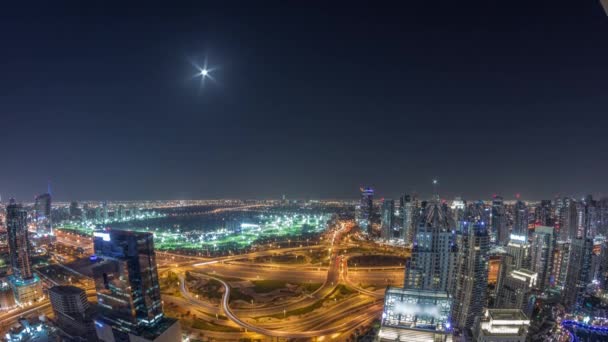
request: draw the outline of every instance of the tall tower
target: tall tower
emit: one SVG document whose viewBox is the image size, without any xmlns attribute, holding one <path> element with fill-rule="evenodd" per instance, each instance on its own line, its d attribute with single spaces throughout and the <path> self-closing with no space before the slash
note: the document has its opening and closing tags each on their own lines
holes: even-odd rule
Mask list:
<svg viewBox="0 0 608 342">
<path fill-rule="evenodd" d="M 522 201 L 518 200 L 515 204 L 513 210 L 513 225 L 512 234 L 520 236 L 525 236 L 527 239 L 528 233 L 528 210 L 526 204 Z"/>
<path fill-rule="evenodd" d="M 29 279 L 33 277 L 30 259 L 29 233 L 27 227 L 27 213 L 20 204 L 16 204 L 12 198 L 10 203 L 6 208 L 6 222 L 11 266 L 13 275 L 21 279 Z"/>
<path fill-rule="evenodd" d="M 531 262 L 530 270 L 538 274 L 538 288 L 542 291 L 551 284 L 552 277 L 554 249 L 555 249 L 555 244 L 554 227 L 540 226 L 535 228 L 535 232 L 533 234 L 530 248 Z"/>
<path fill-rule="evenodd" d="M 52 234 L 51 207 L 51 193 L 46 193 L 36 196 L 35 200 L 34 209 L 34 221 L 36 228 L 37 234 L 41 235 L 48 234 Z"/>
<path fill-rule="evenodd" d="M 382 238 L 387 239 L 391 239 L 394 237 L 393 235 L 394 213 L 395 209 L 394 200 L 390 199 L 385 199 L 382 205 L 382 213 L 381 230 L 381 234 Z"/>
<path fill-rule="evenodd" d="M 111 341 L 120 340 L 119 336 L 129 335 L 141 336 L 145 334 L 158 336 L 169 333 L 172 337 L 175 331 L 179 332 L 179 324 L 164 317 L 154 251 L 153 235 L 150 233 L 113 230 L 94 233 L 94 246 L 95 254 L 103 260 L 94 266 L 93 271 L 98 300 L 101 305 L 101 317 L 96 324 L 97 334 L 102 341 Z M 180 340 L 176 337 L 168 340 Z"/>
<path fill-rule="evenodd" d="M 28 304 L 41 299 L 43 294 L 39 278 L 33 273 L 30 258 L 30 249 L 27 222 L 27 213 L 20 204 L 16 204 L 14 199 L 11 199 L 10 203 L 6 208 L 6 221 L 10 261 L 12 270 L 12 274 L 9 278 L 9 283 L 13 291 L 15 299 L 19 304 Z"/>
<path fill-rule="evenodd" d="M 501 196 L 494 196 L 492 202 L 492 214 L 491 218 L 492 230 L 496 237 L 496 243 L 503 246 L 507 244 L 509 240 L 509 234 L 505 212 L 505 209 L 503 199 Z"/>
<path fill-rule="evenodd" d="M 489 234 L 484 221 L 480 221 L 476 215 L 476 218 L 470 218 L 462 223 L 460 231 L 457 235 L 458 255 L 456 266 L 454 290 L 454 300 L 452 320 L 456 326 L 462 329 L 469 329 L 473 327 L 476 317 L 482 315 L 484 306 L 488 281 L 488 265 L 490 241 Z"/>
<path fill-rule="evenodd" d="M 364 230 L 369 234 L 372 228 L 371 222 L 373 215 L 373 201 L 374 191 L 371 187 L 360 188 L 361 193 L 360 202 L 358 210 L 357 220 L 360 227 Z"/>
<path fill-rule="evenodd" d="M 446 204 L 436 201 L 426 202 L 421 204 L 419 211 L 411 257 L 406 268 L 405 275 L 404 287 L 409 289 L 451 291 L 453 283 L 453 275 L 457 248 L 454 244 L 454 235 L 453 230 L 455 226 L 451 212 Z"/>
<path fill-rule="evenodd" d="M 415 209 L 415 205 L 414 200 L 410 195 L 406 194 L 401 197 L 402 224 L 401 237 L 406 245 L 408 245 L 412 243 L 413 234 L 415 218 L 414 220 Z"/>
</svg>

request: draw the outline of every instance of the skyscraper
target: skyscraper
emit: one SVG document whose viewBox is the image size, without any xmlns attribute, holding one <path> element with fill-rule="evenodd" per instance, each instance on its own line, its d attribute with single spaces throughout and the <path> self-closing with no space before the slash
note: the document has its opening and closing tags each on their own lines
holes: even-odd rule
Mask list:
<svg viewBox="0 0 608 342">
<path fill-rule="evenodd" d="M 412 244 L 414 227 L 415 217 L 415 199 L 411 196 L 406 194 L 401 197 L 401 201 L 402 223 L 401 237 L 406 245 Z"/>
<path fill-rule="evenodd" d="M 38 235 L 52 234 L 51 209 L 51 193 L 47 193 L 36 196 L 35 200 L 34 209 L 34 222 L 36 226 L 36 231 Z"/>
<path fill-rule="evenodd" d="M 12 270 L 12 274 L 9 278 L 9 283 L 13 290 L 15 299 L 18 303 L 23 304 L 30 303 L 40 299 L 42 295 L 41 283 L 38 277 L 33 274 L 30 258 L 30 253 L 29 234 L 27 226 L 27 212 L 12 199 L 6 209 L 6 221 L 10 262 Z"/>
<path fill-rule="evenodd" d="M 508 271 L 498 290 L 496 308 L 520 309 L 529 316 L 531 315 L 533 308 L 534 301 L 533 292 L 537 285 L 537 281 L 538 277 L 536 273 L 525 269 L 515 269 L 517 270 Z"/>
<path fill-rule="evenodd" d="M 30 259 L 29 233 L 27 227 L 27 213 L 20 204 L 16 204 L 14 200 L 11 200 L 10 204 L 6 208 L 6 220 L 10 259 L 13 275 L 22 279 L 28 279 L 33 277 Z"/>
<path fill-rule="evenodd" d="M 563 205 L 561 208 L 559 218 L 559 241 L 567 241 L 575 238 L 577 234 L 577 208 L 576 204 L 573 199 L 569 198 L 563 198 Z"/>
<path fill-rule="evenodd" d="M 419 211 L 411 257 L 406 267 L 404 287 L 414 289 L 448 291 L 452 290 L 457 249 L 454 243 L 454 232 L 455 224 L 448 206 L 438 201 L 422 202 Z"/>
<path fill-rule="evenodd" d="M 394 222 L 394 213 L 395 209 L 394 200 L 390 199 L 385 199 L 382 205 L 381 228 L 381 237 L 385 239 L 390 239 L 394 238 L 393 230 Z"/>
<path fill-rule="evenodd" d="M 523 201 L 518 200 L 515 204 L 513 208 L 513 228 L 511 233 L 519 236 L 523 236 L 528 237 L 528 209 L 526 205 Z"/>
<path fill-rule="evenodd" d="M 452 320 L 454 325 L 464 330 L 472 328 L 476 317 L 482 315 L 485 303 L 488 280 L 488 263 L 490 243 L 490 237 L 484 221 L 476 220 L 473 217 L 473 221 L 464 221 L 457 235 L 458 256 L 456 262 L 455 281 L 453 294 L 454 300 Z M 481 217 L 476 215 L 476 219 Z"/>
<path fill-rule="evenodd" d="M 552 272 L 553 268 L 553 260 L 555 245 L 554 227 L 538 226 L 533 234 L 530 247 L 531 265 L 530 270 L 538 274 L 538 287 L 542 292 L 548 287 L 552 285 L 553 280 L 553 276 Z"/>
<path fill-rule="evenodd" d="M 151 233 L 112 230 L 94 233 L 94 248 L 96 255 L 103 260 L 94 266 L 93 271 L 101 317 L 96 322 L 97 335 L 101 341 L 121 341 L 126 339 L 133 340 L 135 336 L 139 337 L 138 341 L 166 341 L 179 340 L 180 330 L 178 322 L 164 317 L 156 266 L 153 238 Z M 166 339 L 171 335 L 173 339 Z"/>
<path fill-rule="evenodd" d="M 590 238 L 577 237 L 571 241 L 568 259 L 568 265 L 565 285 L 562 294 L 562 301 L 567 310 L 574 311 L 579 307 L 583 298 L 585 289 L 587 285 L 592 279 L 590 279 L 590 272 L 593 242 Z"/>
<path fill-rule="evenodd" d="M 509 240 L 509 233 L 507 223 L 507 219 L 505 213 L 505 209 L 503 199 L 501 196 L 494 196 L 492 200 L 492 217 L 491 215 L 492 232 L 496 237 L 496 243 L 503 246 L 507 244 Z"/>
<path fill-rule="evenodd" d="M 49 296 L 57 324 L 64 334 L 68 336 L 71 341 L 97 341 L 95 330 L 92 318 L 92 310 L 87 299 L 86 293 L 83 289 L 73 286 L 55 286 L 49 289 Z"/>
<path fill-rule="evenodd" d="M 363 230 L 369 234 L 371 233 L 372 226 L 371 222 L 373 215 L 373 201 L 374 191 L 371 187 L 360 188 L 361 194 L 360 203 L 359 203 L 357 215 L 357 223 Z"/>
</svg>

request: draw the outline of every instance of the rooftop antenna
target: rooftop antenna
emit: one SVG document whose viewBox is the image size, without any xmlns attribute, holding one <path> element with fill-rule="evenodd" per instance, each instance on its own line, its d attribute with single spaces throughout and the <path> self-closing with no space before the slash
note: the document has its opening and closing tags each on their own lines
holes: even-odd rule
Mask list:
<svg viewBox="0 0 608 342">
<path fill-rule="evenodd" d="M 437 179 L 433 179 L 432 183 L 433 185 L 433 198 L 438 201 L 440 197 L 439 196 L 439 183 Z"/>
<path fill-rule="evenodd" d="M 51 183 L 49 179 L 47 182 L 47 192 L 50 196 L 51 192 Z"/>
</svg>

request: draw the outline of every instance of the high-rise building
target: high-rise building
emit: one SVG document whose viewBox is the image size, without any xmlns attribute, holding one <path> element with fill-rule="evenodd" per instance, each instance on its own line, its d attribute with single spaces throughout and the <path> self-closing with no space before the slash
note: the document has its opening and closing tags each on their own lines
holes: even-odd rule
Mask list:
<svg viewBox="0 0 608 342">
<path fill-rule="evenodd" d="M 565 286 L 567 277 L 567 273 L 569 261 L 569 257 L 570 243 L 566 241 L 557 241 L 555 250 L 554 254 L 553 273 L 555 276 L 555 285 L 563 290 Z"/>
<path fill-rule="evenodd" d="M 571 241 L 570 245 L 565 286 L 562 292 L 562 302 L 568 311 L 574 311 L 578 309 L 582 303 L 582 301 L 586 287 L 592 279 L 590 279 L 591 257 L 592 255 L 593 241 L 588 238 L 577 237 Z"/>
<path fill-rule="evenodd" d="M 553 226 L 554 222 L 554 211 L 553 206 L 550 200 L 541 200 L 540 204 L 535 208 L 535 225 L 546 226 Z"/>
<path fill-rule="evenodd" d="M 538 277 L 536 273 L 525 269 L 517 269 L 509 272 L 508 273 L 498 290 L 497 300 L 495 308 L 520 309 L 529 316 L 530 316 L 532 312 L 534 303 L 534 297 L 532 296 L 534 289 L 537 285 L 537 281 Z"/>
<path fill-rule="evenodd" d="M 496 238 L 496 243 L 503 246 L 507 244 L 509 240 L 509 232 L 507 222 L 507 218 L 505 213 L 505 209 L 503 199 L 501 196 L 494 196 L 492 202 L 492 217 L 491 215 L 492 232 Z"/>
<path fill-rule="evenodd" d="M 36 231 L 38 235 L 52 234 L 51 207 L 51 193 L 47 193 L 36 196 L 35 200 L 34 209 L 34 223 L 36 227 Z"/>
<path fill-rule="evenodd" d="M 486 295 L 488 282 L 488 263 L 490 243 L 490 237 L 485 222 L 479 221 L 466 221 L 462 223 L 461 229 L 457 236 L 458 255 L 456 263 L 455 280 L 453 295 L 454 299 L 452 321 L 455 326 L 465 330 L 472 328 L 476 317 L 482 315 L 486 299 Z"/>
<path fill-rule="evenodd" d="M 476 322 L 474 332 L 474 341 L 479 342 L 525 342 L 527 337 L 530 321 L 523 311 L 516 309 L 488 309 L 484 316 L 478 316 Z"/>
<path fill-rule="evenodd" d="M 442 291 L 451 291 L 453 285 L 457 248 L 454 243 L 455 235 L 455 224 L 449 208 L 446 204 L 438 201 L 425 202 L 421 203 L 419 210 L 411 257 L 406 266 L 405 274 L 404 287 L 410 289 Z"/>
<path fill-rule="evenodd" d="M 511 234 L 509 242 L 505 248 L 506 252 L 513 257 L 513 264 L 511 265 L 511 269 L 515 269 L 524 268 L 528 269 L 530 265 L 530 246 L 527 241 L 527 237 L 523 235 L 519 235 Z"/>
<path fill-rule="evenodd" d="M 395 209 L 394 200 L 390 199 L 385 199 L 382 204 L 381 227 L 381 237 L 385 239 L 391 239 L 395 237 L 393 232 L 394 222 L 394 215 Z"/>
<path fill-rule="evenodd" d="M 418 290 L 390 287 L 386 289 L 385 297 L 384 310 L 381 321 L 381 327 L 378 336 L 378 341 L 418 341 L 451 342 L 453 333 L 450 318 L 452 300 L 446 291 Z"/>
<path fill-rule="evenodd" d="M 513 208 L 513 228 L 511 233 L 519 236 L 523 236 L 528 237 L 528 225 L 529 221 L 528 214 L 528 209 L 526 205 L 523 201 L 518 200 L 515 204 Z"/>
<path fill-rule="evenodd" d="M 30 249 L 29 234 L 27 224 L 27 213 L 20 204 L 11 199 L 10 203 L 6 208 L 6 221 L 10 263 L 12 270 L 12 274 L 9 278 L 9 283 L 14 293 L 15 300 L 20 304 L 27 304 L 41 299 L 43 294 L 39 278 L 33 273 L 30 258 Z"/>
<path fill-rule="evenodd" d="M 360 201 L 357 212 L 357 223 L 363 230 L 369 234 L 371 233 L 372 226 L 371 221 L 373 217 L 373 201 L 374 191 L 371 187 L 360 188 L 361 194 Z"/>
<path fill-rule="evenodd" d="M 414 216 L 415 214 L 415 200 L 411 195 L 406 194 L 401 197 L 400 204 L 402 220 L 401 237 L 406 245 L 411 244 L 413 239 L 414 224 L 415 220 Z"/>
<path fill-rule="evenodd" d="M 578 228 L 577 219 L 578 217 L 577 206 L 573 199 L 569 198 L 564 198 L 562 202 L 563 202 L 563 206 L 561 208 L 558 220 L 559 222 L 559 241 L 568 241 L 575 238 L 577 234 L 577 226 Z"/>
<path fill-rule="evenodd" d="M 163 311 L 156 265 L 153 238 L 151 233 L 112 230 L 94 232 L 94 246 L 95 254 L 103 260 L 93 267 L 93 272 L 101 316 L 96 321 L 97 336 L 100 340 L 108 342 L 121 341 L 177 341 L 181 339 L 181 334 L 178 322 L 165 317 Z"/>
<path fill-rule="evenodd" d="M 93 313 L 92 309 L 88 302 L 86 293 L 83 289 L 73 286 L 55 286 L 49 289 L 49 295 L 51 304 L 57 324 L 63 333 L 72 341 L 97 341 L 95 330 L 92 317 Z"/>
<path fill-rule="evenodd" d="M 554 285 L 554 280 L 552 272 L 553 268 L 553 262 L 555 243 L 554 228 L 545 226 L 537 226 L 532 236 L 530 248 L 531 265 L 530 270 L 538 274 L 538 289 L 543 291 L 548 287 Z"/>
</svg>

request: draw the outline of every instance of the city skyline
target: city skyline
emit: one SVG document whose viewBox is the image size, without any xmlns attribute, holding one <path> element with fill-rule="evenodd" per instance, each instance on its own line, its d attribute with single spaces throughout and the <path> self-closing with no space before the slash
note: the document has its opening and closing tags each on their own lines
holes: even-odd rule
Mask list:
<svg viewBox="0 0 608 342">
<path fill-rule="evenodd" d="M 495 193 L 541 199 L 560 195 L 608 194 L 607 165 L 602 153 L 608 146 L 605 136 L 607 102 L 603 92 L 608 52 L 605 41 L 608 21 L 599 1 L 536 3 L 522 1 L 494 4 L 476 0 L 467 5 L 452 2 L 401 4 L 391 8 L 335 4 L 293 6 L 277 2 L 242 5 L 187 3 L 175 8 L 114 4 L 91 8 L 87 4 L 26 6 L 15 4 L 3 11 L 1 29 L 13 33 L 5 38 L 5 53 L 0 58 L 3 128 L 0 143 L 11 150 L 3 159 L 13 170 L 0 178 L 0 192 L 5 197 L 34 198 L 51 180 L 58 200 L 82 199 L 275 198 L 285 194 L 293 198 L 354 198 L 352 190 L 363 185 L 373 186 L 385 197 L 397 198 L 398 191 L 425 193 L 430 179 L 440 178 L 442 194 L 480 199 Z M 209 71 L 204 86 L 196 75 L 207 60 Z"/>
</svg>

